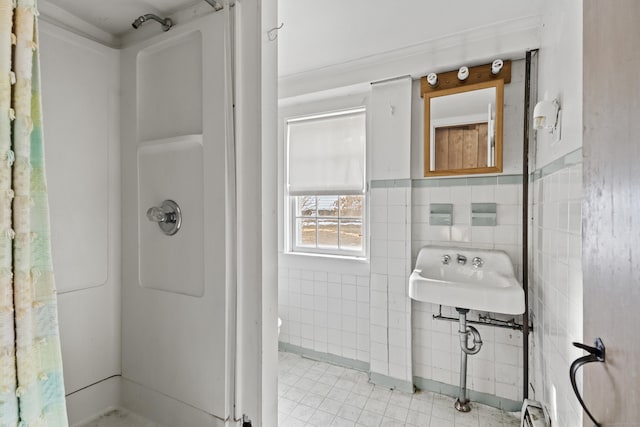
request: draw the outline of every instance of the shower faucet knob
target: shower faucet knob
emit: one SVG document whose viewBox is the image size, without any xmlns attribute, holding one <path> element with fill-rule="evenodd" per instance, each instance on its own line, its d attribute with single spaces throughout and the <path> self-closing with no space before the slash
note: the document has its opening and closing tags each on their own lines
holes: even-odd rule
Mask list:
<svg viewBox="0 0 640 427">
<path fill-rule="evenodd" d="M 447 265 L 450 263 L 451 257 L 448 255 L 446 254 L 442 256 L 441 260 L 442 264 Z"/>
<path fill-rule="evenodd" d="M 168 221 L 170 219 L 168 215 L 160 208 L 155 206 L 148 209 L 146 214 L 148 219 L 153 222 L 157 222 L 159 223 Z"/>
<path fill-rule="evenodd" d="M 472 261 L 472 264 L 474 268 L 479 268 L 483 266 L 484 262 L 480 257 L 474 257 Z"/>
<path fill-rule="evenodd" d="M 147 218 L 149 221 L 158 223 L 160 228 L 166 235 L 171 236 L 177 233 L 181 227 L 182 217 L 180 208 L 177 203 L 171 200 L 165 200 L 159 208 L 155 206 L 148 209 L 146 213 Z"/>
</svg>

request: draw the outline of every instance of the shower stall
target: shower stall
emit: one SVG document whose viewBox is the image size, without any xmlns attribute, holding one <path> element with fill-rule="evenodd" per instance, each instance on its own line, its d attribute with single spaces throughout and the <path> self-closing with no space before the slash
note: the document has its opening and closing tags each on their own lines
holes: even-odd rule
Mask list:
<svg viewBox="0 0 640 427">
<path fill-rule="evenodd" d="M 208 15 L 121 50 L 121 153 L 122 181 L 123 220 L 122 357 L 122 395 L 125 402 L 134 412 L 145 413 L 144 406 L 152 402 L 153 408 L 168 408 L 179 402 L 216 416 L 210 420 L 217 426 L 230 417 L 235 319 L 234 266 L 235 162 L 230 83 L 230 33 L 226 10 Z M 145 215 L 148 209 L 162 204 L 168 198 L 181 206 L 182 225 L 174 235 L 167 235 Z M 180 425 L 179 418 L 170 424 Z"/>
<path fill-rule="evenodd" d="M 70 425 L 79 425 L 113 408 L 123 408 L 165 426 L 191 426 L 274 425 L 276 417 L 275 376 L 267 367 L 277 363 L 275 280 L 260 260 L 269 258 L 261 231 L 263 224 L 276 219 L 268 211 L 271 201 L 262 201 L 263 177 L 275 176 L 275 164 L 263 166 L 262 149 L 276 142 L 259 126 L 267 104 L 275 111 L 275 91 L 263 94 L 263 79 L 261 69 L 275 66 L 275 47 L 270 46 L 262 28 L 275 20 L 275 2 L 254 0 L 190 2 L 178 11 L 124 15 L 124 1 L 121 21 L 130 27 L 126 33 L 106 36 L 67 14 L 74 2 L 43 0 L 40 5 L 44 117 L 50 195 L 54 266 L 58 279 L 60 322 L 68 410 Z M 271 280 L 272 297 L 262 299 L 263 284 Z M 263 340 L 273 339 L 270 351 L 260 352 Z"/>
</svg>

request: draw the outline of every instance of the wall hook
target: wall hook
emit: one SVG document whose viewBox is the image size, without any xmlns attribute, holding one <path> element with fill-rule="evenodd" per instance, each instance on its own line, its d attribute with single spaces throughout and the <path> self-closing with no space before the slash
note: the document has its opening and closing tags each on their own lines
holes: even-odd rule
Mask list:
<svg viewBox="0 0 640 427">
<path fill-rule="evenodd" d="M 271 29 L 267 31 L 268 40 L 270 41 L 274 41 L 277 39 L 278 35 L 278 30 L 282 29 L 284 25 L 284 23 L 281 23 L 280 25 Z"/>
<path fill-rule="evenodd" d="M 576 347 L 586 351 L 590 354 L 586 356 L 580 357 L 573 362 L 570 367 L 570 379 L 573 390 L 578 400 L 585 412 L 593 422 L 595 427 L 601 427 L 601 424 L 597 422 L 586 406 L 577 388 L 576 380 L 575 376 L 579 368 L 588 363 L 595 362 L 605 362 L 605 346 L 600 338 L 596 338 L 595 343 L 595 347 L 588 346 L 584 344 L 574 342 L 573 345 Z"/>
</svg>

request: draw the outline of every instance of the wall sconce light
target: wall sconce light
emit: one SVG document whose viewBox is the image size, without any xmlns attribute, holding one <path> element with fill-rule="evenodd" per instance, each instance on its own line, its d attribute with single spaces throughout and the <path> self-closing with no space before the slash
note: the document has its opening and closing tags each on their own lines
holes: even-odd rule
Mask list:
<svg viewBox="0 0 640 427">
<path fill-rule="evenodd" d="M 491 68 L 491 73 L 494 75 L 499 74 L 502 69 L 504 64 L 502 59 L 497 59 L 493 61 Z"/>
<path fill-rule="evenodd" d="M 460 81 L 465 81 L 469 76 L 469 68 L 465 66 L 461 66 L 459 70 L 457 76 Z"/>
<path fill-rule="evenodd" d="M 535 107 L 533 113 L 533 126 L 536 131 L 544 130 L 553 135 L 555 143 L 560 140 L 561 107 L 557 98 L 552 100 L 546 100 L 538 102 Z"/>
<path fill-rule="evenodd" d="M 438 84 L 438 77 L 436 73 L 429 73 L 427 76 L 427 81 L 430 87 L 436 87 Z"/>
</svg>

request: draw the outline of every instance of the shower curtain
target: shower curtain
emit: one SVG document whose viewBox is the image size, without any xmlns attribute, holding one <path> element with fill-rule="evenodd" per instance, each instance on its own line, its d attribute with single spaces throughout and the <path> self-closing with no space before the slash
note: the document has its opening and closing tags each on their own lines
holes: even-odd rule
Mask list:
<svg viewBox="0 0 640 427">
<path fill-rule="evenodd" d="M 35 0 L 0 0 L 0 426 L 68 426 L 66 412 L 57 313 L 57 300 L 51 261 L 48 201 L 46 189 L 39 81 L 39 60 L 37 48 L 37 14 Z"/>
</svg>

